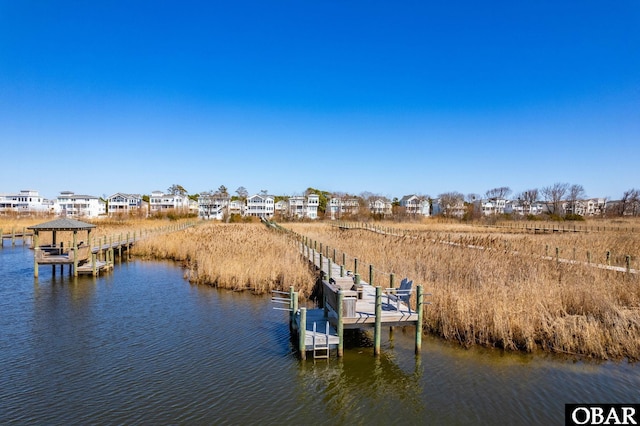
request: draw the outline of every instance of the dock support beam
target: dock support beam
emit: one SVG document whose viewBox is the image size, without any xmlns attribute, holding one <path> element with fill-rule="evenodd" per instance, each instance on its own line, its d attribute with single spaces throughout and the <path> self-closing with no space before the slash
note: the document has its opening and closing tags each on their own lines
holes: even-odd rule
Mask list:
<svg viewBox="0 0 640 426">
<path fill-rule="evenodd" d="M 421 351 L 422 336 L 423 312 L 423 289 L 421 285 L 417 286 L 416 299 L 416 309 L 418 318 L 415 329 L 416 329 L 415 342 L 415 351 L 416 355 L 419 355 Z"/>
<path fill-rule="evenodd" d="M 301 359 L 304 360 L 306 359 L 306 316 L 307 312 L 305 306 L 300 309 L 300 316 L 299 339 L 299 350 Z"/>
<path fill-rule="evenodd" d="M 342 358 L 343 354 L 344 343 L 343 339 L 344 329 L 343 318 L 343 314 L 344 294 L 342 290 L 338 291 L 337 310 L 338 319 L 337 323 L 338 345 L 337 356 Z"/>
<path fill-rule="evenodd" d="M 381 341 L 381 328 L 382 306 L 382 290 L 380 286 L 377 286 L 375 296 L 375 317 L 374 340 L 374 355 L 376 356 L 380 355 Z"/>
<path fill-rule="evenodd" d="M 37 230 L 34 234 L 33 238 L 34 242 L 34 277 L 38 279 L 38 273 L 39 273 L 38 269 L 39 267 L 37 259 L 38 257 L 38 251 L 40 250 L 38 244 L 38 237 Z"/>
</svg>

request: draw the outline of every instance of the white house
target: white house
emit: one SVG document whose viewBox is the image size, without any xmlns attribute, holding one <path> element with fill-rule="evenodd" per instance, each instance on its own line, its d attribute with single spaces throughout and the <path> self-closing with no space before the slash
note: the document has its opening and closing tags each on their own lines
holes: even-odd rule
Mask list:
<svg viewBox="0 0 640 426">
<path fill-rule="evenodd" d="M 18 193 L 4 193 L 0 194 L 0 213 L 13 212 L 20 214 L 45 213 L 49 212 L 50 204 L 44 198 L 40 196 L 38 190 L 22 190 Z"/>
<path fill-rule="evenodd" d="M 316 194 L 309 194 L 306 198 L 303 196 L 293 196 L 289 198 L 287 203 L 288 207 L 288 211 L 287 212 L 290 217 L 316 219 L 318 218 L 319 196 Z"/>
<path fill-rule="evenodd" d="M 315 194 L 308 194 L 306 202 L 306 216 L 311 219 L 317 219 L 318 217 L 319 199 L 319 195 Z"/>
<path fill-rule="evenodd" d="M 62 191 L 54 202 L 54 211 L 59 215 L 73 217 L 84 217 L 95 218 L 106 214 L 106 202 L 95 196 L 87 195 L 80 195 L 70 191 Z"/>
<path fill-rule="evenodd" d="M 410 195 L 403 196 L 399 203 L 401 207 L 404 207 L 407 214 L 413 215 L 430 216 L 430 204 L 428 199 L 424 197 L 420 197 L 414 194 Z"/>
<path fill-rule="evenodd" d="M 143 204 L 142 196 L 139 194 L 116 193 L 107 198 L 107 209 L 108 215 L 123 214 L 128 214 L 141 209 Z"/>
<path fill-rule="evenodd" d="M 360 206 L 359 200 L 356 198 L 341 198 L 335 197 L 330 199 L 328 208 L 330 216 L 332 220 L 339 219 L 343 218 L 343 216 L 353 215 L 358 214 Z"/>
<path fill-rule="evenodd" d="M 507 200 L 502 198 L 493 198 L 491 199 L 485 199 L 481 200 L 481 207 L 483 215 L 487 216 L 490 215 L 499 215 L 505 213 L 505 208 L 507 205 Z"/>
<path fill-rule="evenodd" d="M 247 216 L 252 216 L 264 218 L 272 218 L 275 212 L 275 204 L 273 196 L 256 194 L 246 199 L 246 205 L 244 215 Z"/>
<path fill-rule="evenodd" d="M 153 213 L 171 210 L 171 209 L 178 210 L 188 210 L 190 205 L 188 195 L 172 194 L 166 194 L 161 191 L 153 191 L 150 197 L 149 202 L 150 213 Z"/>
<path fill-rule="evenodd" d="M 228 194 L 214 193 L 202 193 L 198 200 L 198 215 L 203 219 L 210 219 L 223 220 L 223 219 L 229 208 L 230 198 Z"/>
<path fill-rule="evenodd" d="M 387 216 L 392 215 L 392 203 L 384 198 L 380 198 L 370 201 L 369 207 L 372 214 Z"/>
</svg>

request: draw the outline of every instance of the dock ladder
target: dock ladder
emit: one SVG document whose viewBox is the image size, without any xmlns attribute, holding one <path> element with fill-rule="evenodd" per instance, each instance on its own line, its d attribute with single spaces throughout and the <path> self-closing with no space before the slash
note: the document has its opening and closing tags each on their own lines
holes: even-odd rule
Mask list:
<svg viewBox="0 0 640 426">
<path fill-rule="evenodd" d="M 324 325 L 326 326 L 324 335 L 317 332 L 317 322 L 313 322 L 313 359 L 328 359 L 330 354 L 329 343 L 329 323 L 327 320 Z"/>
</svg>

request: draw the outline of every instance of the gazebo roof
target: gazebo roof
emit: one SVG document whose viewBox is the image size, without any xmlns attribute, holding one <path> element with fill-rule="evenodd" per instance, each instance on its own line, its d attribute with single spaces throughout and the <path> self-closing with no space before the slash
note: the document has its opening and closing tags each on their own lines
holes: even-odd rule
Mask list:
<svg viewBox="0 0 640 426">
<path fill-rule="evenodd" d="M 62 218 L 29 227 L 27 229 L 39 231 L 68 231 L 89 230 L 96 227 L 95 225 L 73 219 L 66 218 Z"/>
</svg>

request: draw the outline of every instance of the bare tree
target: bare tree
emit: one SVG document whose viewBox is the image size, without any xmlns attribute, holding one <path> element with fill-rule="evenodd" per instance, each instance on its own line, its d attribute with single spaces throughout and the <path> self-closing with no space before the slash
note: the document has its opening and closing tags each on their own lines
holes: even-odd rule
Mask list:
<svg viewBox="0 0 640 426">
<path fill-rule="evenodd" d="M 485 195 L 487 199 L 505 199 L 510 195 L 512 191 L 509 187 L 503 186 L 505 187 L 500 187 L 491 189 L 487 191 Z"/>
<path fill-rule="evenodd" d="M 551 214 L 561 214 L 561 204 L 569 188 L 569 183 L 555 183 L 551 186 L 543 187 L 541 190 L 541 194 L 544 199 L 547 203 L 547 208 Z"/>
<path fill-rule="evenodd" d="M 618 203 L 617 208 L 617 214 L 620 216 L 630 215 L 633 216 L 637 216 L 640 210 L 640 190 L 632 188 L 624 192 L 622 197 Z"/>
<path fill-rule="evenodd" d="M 245 187 L 241 186 L 236 190 L 236 193 L 241 201 L 245 201 L 249 195 L 247 190 Z"/>
<path fill-rule="evenodd" d="M 450 217 L 455 215 L 459 208 L 463 206 L 464 199 L 464 195 L 457 191 L 448 192 L 439 194 L 439 202 L 443 216 Z"/>
<path fill-rule="evenodd" d="M 576 184 L 572 184 L 568 189 L 566 200 L 568 204 L 568 210 L 573 214 L 577 214 L 577 207 L 578 201 L 586 197 L 586 193 L 582 185 Z"/>
<path fill-rule="evenodd" d="M 520 193 L 517 197 L 519 201 L 523 204 L 523 206 L 526 210 L 526 214 L 531 214 L 531 208 L 534 203 L 538 200 L 539 194 L 539 190 L 536 188 L 532 189 L 528 189 Z"/>
</svg>

